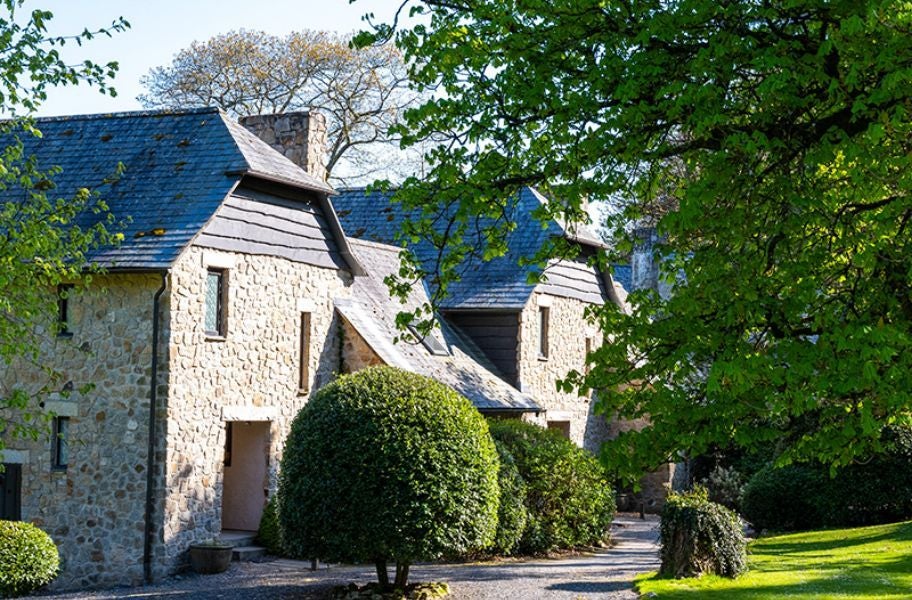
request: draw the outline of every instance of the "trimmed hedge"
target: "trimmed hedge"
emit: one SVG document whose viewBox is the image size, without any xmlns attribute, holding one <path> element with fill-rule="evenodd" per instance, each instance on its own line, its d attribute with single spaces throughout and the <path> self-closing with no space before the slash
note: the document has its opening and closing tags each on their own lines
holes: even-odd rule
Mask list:
<svg viewBox="0 0 912 600">
<path fill-rule="evenodd" d="M 256 539 L 259 544 L 266 548 L 269 553 L 276 556 L 283 556 L 284 553 L 281 541 L 281 534 L 278 516 L 278 502 L 277 495 L 273 494 L 270 498 L 262 514 Z"/>
<path fill-rule="evenodd" d="M 838 471 L 835 478 L 831 478 L 827 468 L 819 465 L 792 465 L 779 468 L 767 467 L 756 474 L 745 487 L 742 502 L 742 514 L 756 529 L 788 531 L 832 527 L 855 526 L 894 522 L 912 517 L 912 462 L 901 453 L 895 453 L 861 465 L 853 465 Z"/>
<path fill-rule="evenodd" d="M 734 578 L 747 570 L 746 544 L 740 520 L 734 512 L 719 504 L 709 501 L 707 489 L 697 486 L 691 492 L 670 494 L 662 510 L 660 531 L 661 545 L 661 575 L 679 578 L 712 574 Z"/>
<path fill-rule="evenodd" d="M 490 551 L 503 556 L 508 556 L 514 553 L 517 547 L 528 522 L 529 514 L 526 505 L 527 490 L 525 482 L 519 473 L 515 460 L 512 455 L 503 443 L 495 440 L 495 444 L 500 461 L 500 466 L 498 474 L 498 481 L 500 492 L 500 500 L 498 512 L 498 526 L 494 541 Z"/>
<path fill-rule="evenodd" d="M 513 457 L 519 473 L 526 485 L 526 506 L 528 510 L 528 522 L 517 549 L 524 554 L 539 554 L 556 550 L 603 543 L 607 540 L 608 532 L 616 510 L 613 488 L 606 471 L 594 456 L 578 447 L 558 433 L 532 424 L 515 420 L 499 420 L 490 422 L 491 434 Z"/>
<path fill-rule="evenodd" d="M 284 550 L 296 558 L 316 557 L 332 562 L 381 564 L 391 559 L 403 566 L 417 560 L 432 560 L 446 554 L 464 554 L 490 545 L 494 541 L 498 511 L 497 454 L 485 420 L 469 401 L 450 388 L 428 378 L 389 367 L 373 367 L 339 378 L 316 392 L 293 422 L 281 463 L 278 512 Z"/>
<path fill-rule="evenodd" d="M 30 523 L 7 521 L 0 521 L 0 596 L 11 597 L 26 595 L 48 584 L 58 575 L 59 559 L 58 551 L 50 536 Z"/>
</svg>

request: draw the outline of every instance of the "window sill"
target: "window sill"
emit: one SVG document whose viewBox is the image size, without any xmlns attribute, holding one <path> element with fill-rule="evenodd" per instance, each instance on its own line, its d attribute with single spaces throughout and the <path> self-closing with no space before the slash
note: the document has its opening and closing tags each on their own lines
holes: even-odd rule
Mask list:
<svg viewBox="0 0 912 600">
<path fill-rule="evenodd" d="M 540 362 L 546 362 L 550 359 L 548 358 L 550 357 L 546 356 L 539 355 L 536 359 Z"/>
<path fill-rule="evenodd" d="M 72 332 L 66 331 L 68 332 L 59 332 L 56 337 L 59 339 L 69 339 L 73 338 L 73 332 Z"/>
<path fill-rule="evenodd" d="M 216 334 L 210 333 L 205 333 L 205 341 L 210 342 L 225 342 L 227 338 L 223 335 Z"/>
<path fill-rule="evenodd" d="M 310 394 L 310 390 L 309 389 L 305 389 L 299 388 L 297 391 L 297 397 L 306 396 Z"/>
<path fill-rule="evenodd" d="M 50 473 L 64 474 L 68 471 L 68 466 L 52 466 L 50 470 L 52 472 Z"/>
</svg>

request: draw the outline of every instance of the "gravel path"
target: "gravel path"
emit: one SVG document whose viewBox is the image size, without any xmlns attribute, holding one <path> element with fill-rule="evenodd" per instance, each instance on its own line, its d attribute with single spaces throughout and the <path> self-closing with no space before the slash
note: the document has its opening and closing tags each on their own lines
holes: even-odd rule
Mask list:
<svg viewBox="0 0 912 600">
<path fill-rule="evenodd" d="M 454 600 L 497 600 L 520 599 L 527 600 L 636 599 L 638 595 L 631 589 L 634 575 L 658 568 L 657 545 L 658 520 L 653 517 L 644 521 L 633 515 L 619 515 L 612 529 L 612 535 L 617 545 L 611 549 L 569 558 L 463 564 L 429 564 L 412 566 L 410 577 L 413 581 L 444 581 L 449 582 Z M 43 597 L 56 599 L 90 598 L 96 600 L 133 599 L 203 599 L 207 600 L 286 599 L 322 600 L 333 587 L 351 582 L 367 583 L 375 577 L 373 569 L 362 567 L 338 567 L 314 572 L 309 570 L 309 563 L 282 559 L 257 563 L 235 563 L 223 574 L 206 576 L 190 575 L 174 577 L 153 586 L 114 589 L 99 592 L 49 595 Z"/>
</svg>

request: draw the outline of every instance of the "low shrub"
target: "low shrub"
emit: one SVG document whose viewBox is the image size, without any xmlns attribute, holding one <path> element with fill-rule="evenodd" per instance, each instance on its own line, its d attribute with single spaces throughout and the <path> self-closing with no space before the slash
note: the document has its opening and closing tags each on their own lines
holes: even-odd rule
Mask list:
<svg viewBox="0 0 912 600">
<path fill-rule="evenodd" d="M 818 528 L 824 524 L 825 509 L 821 502 L 829 501 L 821 497 L 822 491 L 826 486 L 826 476 L 822 469 L 816 469 L 806 465 L 792 465 L 780 468 L 768 467 L 761 470 L 746 484 L 741 505 L 742 515 L 758 530 L 798 530 Z"/>
<path fill-rule="evenodd" d="M 270 498 L 263 512 L 259 526 L 257 536 L 257 543 L 266 548 L 269 553 L 276 556 L 283 556 L 284 553 L 281 541 L 281 533 L 279 525 L 278 512 L 278 496 L 274 493 Z"/>
<path fill-rule="evenodd" d="M 557 432 L 516 420 L 491 421 L 491 434 L 513 457 L 519 473 L 526 484 L 526 507 L 528 511 L 528 521 L 518 546 L 519 553 L 538 554 L 555 550 L 602 543 L 607 540 L 608 531 L 615 514 L 615 500 L 611 482 L 605 470 L 595 457 L 563 437 Z"/>
<path fill-rule="evenodd" d="M 697 486 L 691 492 L 670 494 L 662 510 L 660 531 L 661 541 L 661 575 L 679 578 L 712 574 L 733 578 L 747 571 L 746 544 L 740 520 L 734 512 L 719 504 L 709 501 L 707 489 Z"/>
<path fill-rule="evenodd" d="M 716 465 L 705 479 L 700 482 L 708 491 L 710 501 L 717 503 L 736 511 L 740 510 L 740 504 L 745 483 L 740 474 L 735 468 L 727 468 L 721 465 Z"/>
<path fill-rule="evenodd" d="M 57 575 L 59 567 L 59 557 L 57 547 L 46 533 L 29 523 L 8 521 L 0 521 L 0 596 L 11 597 L 26 595 L 50 583 Z"/>
<path fill-rule="evenodd" d="M 515 460 L 503 443 L 495 440 L 495 445 L 497 449 L 500 461 L 498 480 L 500 491 L 500 502 L 498 512 L 498 526 L 493 545 L 490 549 L 493 553 L 508 556 L 514 553 L 525 530 L 529 517 L 526 502 L 527 493 L 526 484 L 519 472 Z"/>
</svg>

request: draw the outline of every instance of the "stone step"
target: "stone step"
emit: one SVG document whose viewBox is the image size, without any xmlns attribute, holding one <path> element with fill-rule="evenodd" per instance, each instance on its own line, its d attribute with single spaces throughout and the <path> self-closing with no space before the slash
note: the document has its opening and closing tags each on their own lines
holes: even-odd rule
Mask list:
<svg viewBox="0 0 912 600">
<path fill-rule="evenodd" d="M 245 546 L 236 546 L 233 551 L 232 556 L 232 560 L 241 562 L 254 560 L 265 556 L 267 552 L 266 548 L 259 546 L 247 545 Z"/>
<path fill-rule="evenodd" d="M 251 531 L 229 530 L 223 530 L 219 536 L 219 539 L 236 547 L 246 546 L 250 546 L 254 545 L 257 532 Z"/>
</svg>

